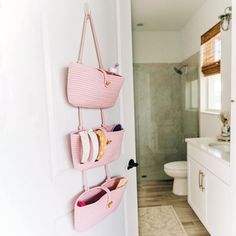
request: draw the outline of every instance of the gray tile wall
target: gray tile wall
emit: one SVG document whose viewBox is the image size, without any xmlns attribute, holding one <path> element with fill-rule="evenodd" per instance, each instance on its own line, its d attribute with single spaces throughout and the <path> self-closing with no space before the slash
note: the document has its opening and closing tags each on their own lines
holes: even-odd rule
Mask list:
<svg viewBox="0 0 236 236">
<path fill-rule="evenodd" d="M 186 106 L 186 98 L 191 100 L 191 91 L 186 93 L 186 83 L 189 82 L 187 88 L 195 87 L 190 85 L 191 81 L 198 80 L 198 53 L 183 63 L 189 64 L 188 73 L 182 76 L 178 75 L 173 69 L 175 67 L 180 67 L 182 63 L 178 64 L 173 63 L 143 64 L 134 64 L 134 83 L 135 105 L 136 144 L 137 158 L 139 163 L 138 174 L 139 181 L 143 179 L 158 179 L 159 180 L 168 178 L 163 171 L 163 165 L 168 162 L 179 160 L 186 160 L 186 146 L 184 140 L 185 137 L 194 137 L 198 136 L 198 109 L 193 109 Z M 142 176 L 147 176 L 146 178 L 142 178 Z M 197 94 L 196 91 L 192 93 Z"/>
</svg>

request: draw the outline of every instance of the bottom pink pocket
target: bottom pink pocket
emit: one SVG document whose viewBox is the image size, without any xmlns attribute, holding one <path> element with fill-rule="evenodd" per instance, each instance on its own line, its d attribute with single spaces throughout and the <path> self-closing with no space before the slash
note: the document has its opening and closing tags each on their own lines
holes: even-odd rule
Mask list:
<svg viewBox="0 0 236 236">
<path fill-rule="evenodd" d="M 117 178 L 112 178 L 108 180 L 101 185 L 87 190 L 80 195 L 77 199 L 75 203 L 74 210 L 74 224 L 76 230 L 81 232 L 87 230 L 101 221 L 108 215 L 115 211 L 119 205 L 123 197 L 127 184 L 127 179 L 120 177 L 115 177 Z"/>
</svg>

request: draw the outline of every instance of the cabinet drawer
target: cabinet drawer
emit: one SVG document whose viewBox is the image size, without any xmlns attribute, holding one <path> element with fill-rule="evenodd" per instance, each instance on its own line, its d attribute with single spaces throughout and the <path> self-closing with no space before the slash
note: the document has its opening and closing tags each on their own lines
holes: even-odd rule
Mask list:
<svg viewBox="0 0 236 236">
<path fill-rule="evenodd" d="M 187 150 L 188 156 L 189 156 L 197 162 L 199 163 L 212 173 L 215 175 L 225 183 L 228 185 L 230 185 L 230 168 L 229 163 L 217 159 L 217 158 L 210 155 L 198 148 L 190 144 L 187 145 Z"/>
</svg>

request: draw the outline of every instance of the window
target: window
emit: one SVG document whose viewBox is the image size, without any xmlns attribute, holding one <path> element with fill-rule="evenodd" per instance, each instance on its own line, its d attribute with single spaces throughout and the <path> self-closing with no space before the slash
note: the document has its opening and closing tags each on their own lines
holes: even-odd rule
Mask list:
<svg viewBox="0 0 236 236">
<path fill-rule="evenodd" d="M 220 27 L 220 23 L 219 23 L 212 28 L 201 36 L 201 69 L 202 73 L 201 86 L 201 110 L 207 112 L 219 112 L 221 109 L 221 67 L 220 69 L 221 61 L 221 40 Z"/>
<path fill-rule="evenodd" d="M 192 81 L 188 81 L 186 82 L 185 91 L 185 109 L 188 110 L 197 110 L 199 106 L 198 105 L 198 98 L 199 100 L 198 94 L 199 88 L 198 80 L 194 80 Z"/>
<path fill-rule="evenodd" d="M 220 74 L 216 74 L 218 75 L 215 75 L 207 77 L 207 90 L 208 97 L 207 95 L 208 100 L 207 101 L 207 105 L 206 110 L 211 111 L 220 111 L 221 109 L 221 78 Z"/>
</svg>

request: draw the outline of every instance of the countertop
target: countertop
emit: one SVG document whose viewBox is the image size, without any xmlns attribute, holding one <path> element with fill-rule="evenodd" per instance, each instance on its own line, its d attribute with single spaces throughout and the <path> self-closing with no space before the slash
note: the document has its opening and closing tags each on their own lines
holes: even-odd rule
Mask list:
<svg viewBox="0 0 236 236">
<path fill-rule="evenodd" d="M 209 146 L 209 144 L 216 143 L 222 144 L 223 143 L 230 145 L 230 143 L 229 142 L 225 142 L 219 141 L 215 138 L 209 137 L 203 138 L 186 138 L 185 141 L 190 144 L 198 148 L 216 158 L 220 161 L 221 161 L 225 164 L 229 165 L 230 163 L 230 152 L 223 151 Z"/>
</svg>

